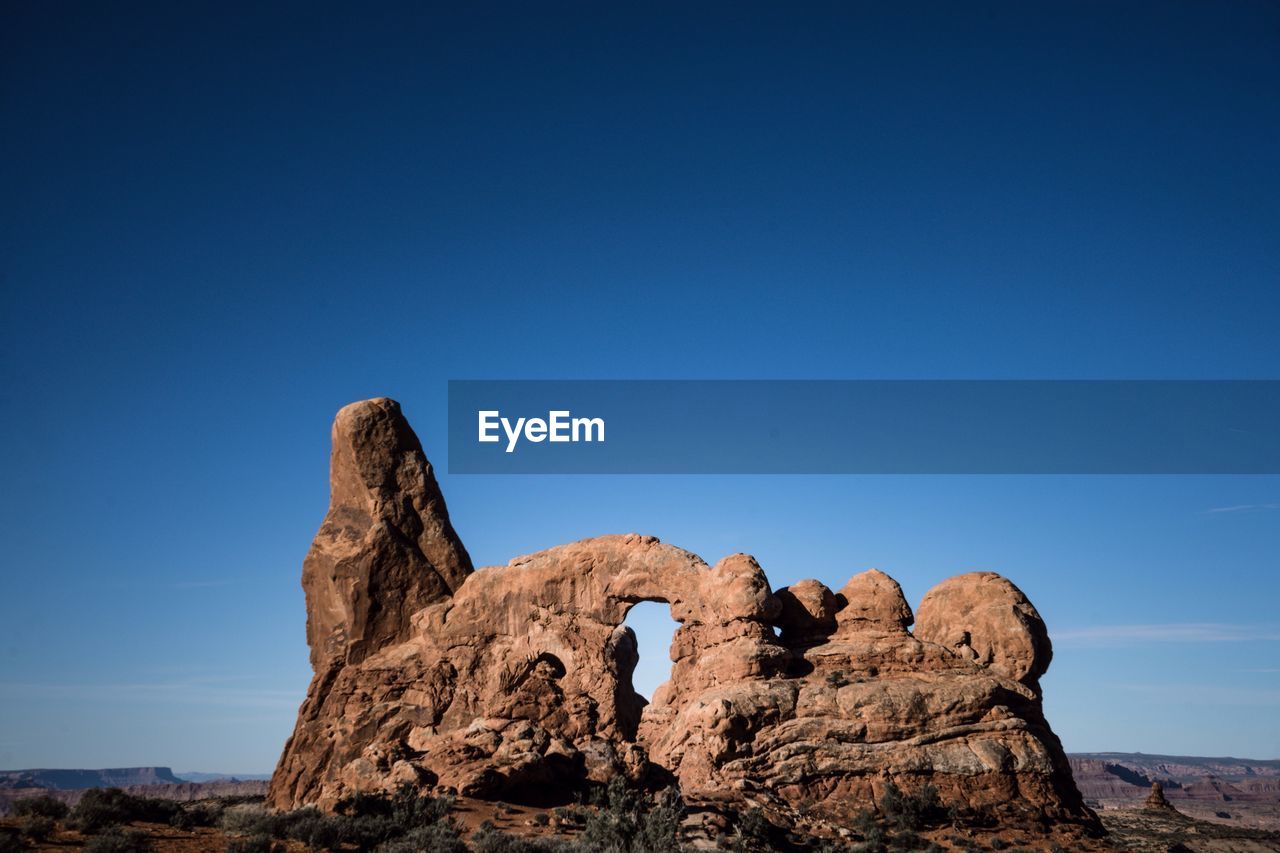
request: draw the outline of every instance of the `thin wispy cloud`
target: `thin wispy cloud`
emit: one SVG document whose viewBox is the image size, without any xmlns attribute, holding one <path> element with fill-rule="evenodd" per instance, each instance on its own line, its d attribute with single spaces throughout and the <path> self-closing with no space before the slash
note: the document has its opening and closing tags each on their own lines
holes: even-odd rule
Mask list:
<svg viewBox="0 0 1280 853">
<path fill-rule="evenodd" d="M 1055 644 L 1098 645 L 1124 643 L 1192 643 L 1215 642 L 1263 642 L 1280 640 L 1280 625 L 1247 625 L 1203 622 L 1197 623 L 1127 624 L 1098 625 L 1053 631 L 1051 636 Z"/>
<path fill-rule="evenodd" d="M 1207 514 L 1242 513 L 1267 511 L 1270 510 L 1280 510 L 1280 503 L 1264 503 L 1260 504 L 1244 504 L 1211 508 L 1204 511 Z"/>
<path fill-rule="evenodd" d="M 1114 683 L 1108 686 L 1116 690 L 1145 694 L 1157 698 L 1164 702 L 1172 702 L 1188 705 L 1234 706 L 1255 706 L 1272 707 L 1280 705 L 1280 689 L 1270 688 L 1242 687 L 1212 684 L 1184 684 Z"/>
</svg>

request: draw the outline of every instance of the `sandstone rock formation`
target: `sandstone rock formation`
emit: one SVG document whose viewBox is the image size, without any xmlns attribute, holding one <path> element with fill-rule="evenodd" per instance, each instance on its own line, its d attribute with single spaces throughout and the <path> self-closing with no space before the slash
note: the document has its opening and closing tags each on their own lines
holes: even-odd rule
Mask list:
<svg viewBox="0 0 1280 853">
<path fill-rule="evenodd" d="M 337 414 L 332 431 L 330 509 L 303 564 L 303 583 L 307 598 L 307 637 L 316 674 L 344 663 L 357 663 L 386 645 L 408 639 L 410 617 L 429 604 L 446 599 L 473 572 L 471 560 L 451 526 L 444 500 L 419 442 L 394 401 L 382 398 L 346 406 Z"/>
<path fill-rule="evenodd" d="M 1158 781 L 1152 783 L 1150 792 L 1144 803 L 1144 809 L 1158 811 L 1176 811 L 1165 797 L 1162 784 Z"/>
<path fill-rule="evenodd" d="M 474 572 L 417 440 L 392 400 L 376 399 L 345 407 L 334 422 L 330 510 L 303 567 L 314 678 L 269 788 L 273 806 L 332 805 L 355 791 L 386 791 L 407 783 L 426 790 L 451 789 L 468 796 L 540 803 L 567 802 L 583 787 L 621 774 L 643 785 L 676 782 L 688 802 L 759 807 L 774 824 L 828 835 L 877 802 L 890 783 L 909 793 L 932 783 L 945 804 L 1027 824 L 1095 826 L 1074 785 L 1065 755 L 1042 714 L 1038 682 L 1052 655 L 1045 626 L 1025 595 L 998 574 L 975 573 L 946 580 L 925 596 L 914 633 L 912 612 L 895 580 L 875 570 L 856 575 L 837 593 L 811 579 L 774 592 L 756 560 L 733 554 L 713 566 L 679 548 L 636 534 L 582 540 Z M 672 675 L 648 705 L 630 685 L 638 654 L 633 633 L 622 624 L 630 607 L 641 601 L 666 602 L 678 624 L 671 649 Z"/>
</svg>

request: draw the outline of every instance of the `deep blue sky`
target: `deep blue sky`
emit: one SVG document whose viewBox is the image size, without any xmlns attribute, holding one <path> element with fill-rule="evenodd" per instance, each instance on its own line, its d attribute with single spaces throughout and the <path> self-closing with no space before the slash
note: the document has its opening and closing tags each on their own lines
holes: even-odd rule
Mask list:
<svg viewBox="0 0 1280 853">
<path fill-rule="evenodd" d="M 760 5 L 454 4 L 443 7 L 18 2 L 3 8 L 2 353 L 0 627 L 0 767 L 165 764 L 183 770 L 270 771 L 308 683 L 299 564 L 326 508 L 328 422 L 343 403 L 377 394 L 397 397 L 442 468 L 448 378 L 1277 378 L 1280 370 L 1280 7 L 1273 3 Z M 440 472 L 456 525 L 480 565 L 587 535 L 638 529 L 716 559 L 739 549 L 757 555 L 777 586 L 810 575 L 835 586 L 870 565 L 897 576 L 913 602 L 945 575 L 982 567 L 1007 573 L 1033 597 L 1058 641 L 1045 692 L 1049 718 L 1069 748 L 1280 757 L 1279 478 L 785 477 L 454 477 Z M 641 622 L 644 662 L 663 662 L 661 618 Z"/>
</svg>

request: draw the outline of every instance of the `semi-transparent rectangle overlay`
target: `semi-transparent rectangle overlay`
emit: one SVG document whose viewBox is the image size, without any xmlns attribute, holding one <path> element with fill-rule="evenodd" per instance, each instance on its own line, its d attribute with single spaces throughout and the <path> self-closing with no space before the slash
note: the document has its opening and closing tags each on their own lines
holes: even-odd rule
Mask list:
<svg viewBox="0 0 1280 853">
<path fill-rule="evenodd" d="M 462 474 L 1280 474 L 1280 381 L 880 381 L 455 380 L 449 383 L 449 473 Z"/>
</svg>

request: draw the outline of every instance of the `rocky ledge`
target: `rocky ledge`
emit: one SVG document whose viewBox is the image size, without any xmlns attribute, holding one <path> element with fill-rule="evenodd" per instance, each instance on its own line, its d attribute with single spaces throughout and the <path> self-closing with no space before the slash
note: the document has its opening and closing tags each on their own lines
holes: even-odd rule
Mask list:
<svg viewBox="0 0 1280 853">
<path fill-rule="evenodd" d="M 1082 802 L 1061 746 L 1043 715 L 1039 682 L 1051 660 L 1051 644 L 1038 612 L 1014 584 L 991 572 L 950 577 L 927 593 L 914 618 L 897 581 L 876 570 L 856 574 L 838 593 L 812 579 L 775 591 L 752 556 L 733 554 L 710 566 L 697 556 L 652 537 L 630 534 L 582 540 L 477 571 L 449 520 L 446 505 L 421 445 L 393 400 L 375 399 L 344 407 L 333 424 L 330 508 L 303 566 L 308 638 L 315 675 L 270 785 L 268 803 L 283 809 L 312 803 L 328 809 L 349 794 L 411 787 L 541 806 L 571 801 L 585 789 L 619 776 L 653 788 L 676 783 L 686 802 L 726 813 L 756 807 L 774 825 L 812 835 L 835 835 L 893 787 L 910 795 L 931 786 L 952 812 L 1043 830 L 1044 834 L 1096 832 L 1098 819 Z M 630 683 L 637 658 L 635 636 L 623 623 L 630 607 L 644 601 L 666 602 L 676 622 L 670 679 L 647 704 Z"/>
</svg>

